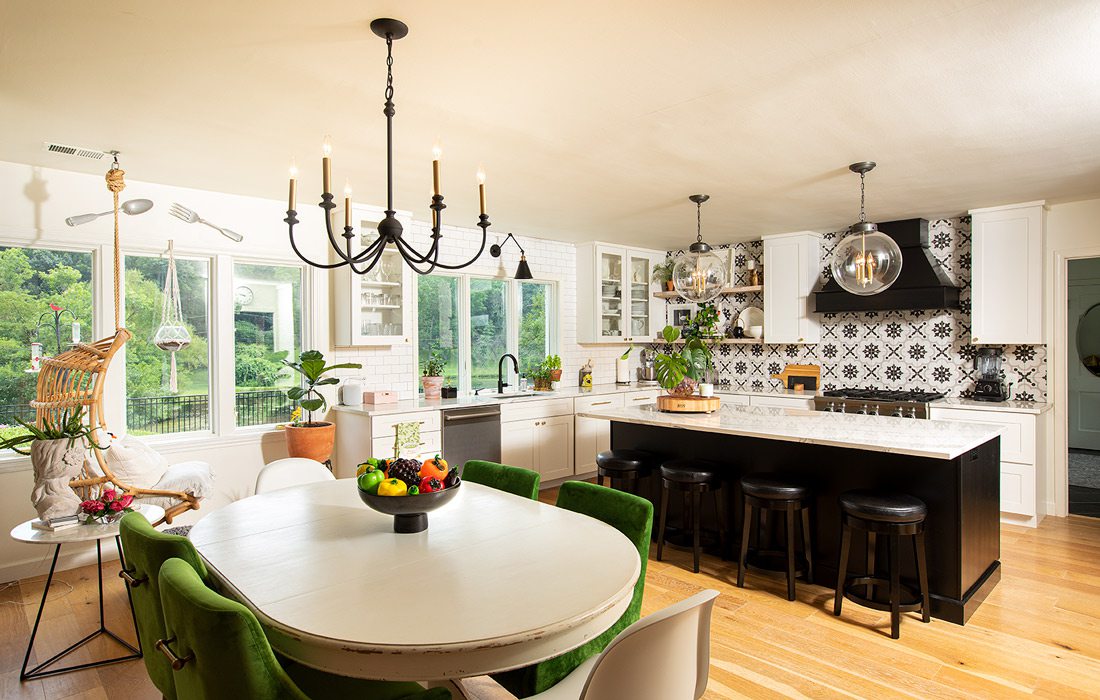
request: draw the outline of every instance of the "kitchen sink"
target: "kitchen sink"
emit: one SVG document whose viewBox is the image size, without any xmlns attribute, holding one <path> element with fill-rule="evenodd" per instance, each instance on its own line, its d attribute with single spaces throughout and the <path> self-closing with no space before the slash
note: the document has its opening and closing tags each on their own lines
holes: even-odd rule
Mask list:
<svg viewBox="0 0 1100 700">
<path fill-rule="evenodd" d="M 508 399 L 525 397 L 536 396 L 538 392 L 515 392 L 517 393 L 484 394 L 478 396 L 482 398 L 502 399 Z"/>
</svg>

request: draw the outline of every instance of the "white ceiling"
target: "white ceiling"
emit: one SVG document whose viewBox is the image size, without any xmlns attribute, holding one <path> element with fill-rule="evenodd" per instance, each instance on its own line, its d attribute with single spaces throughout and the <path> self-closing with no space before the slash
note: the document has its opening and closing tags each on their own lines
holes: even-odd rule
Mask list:
<svg viewBox="0 0 1100 700">
<path fill-rule="evenodd" d="M 1036 199 L 1077 199 L 1100 194 L 1100 4 L 1092 0 L 878 0 L 630 2 L 480 0 L 476 2 L 318 0 L 127 1 L 5 0 L 0 9 L 0 159 L 98 173 L 104 165 L 42 152 L 43 140 L 121 151 L 129 178 L 281 199 L 291 155 L 300 166 L 299 209 L 320 198 L 320 137 L 333 135 L 335 186 L 349 178 L 363 202 L 384 204 L 384 43 L 367 29 L 376 16 L 394 16 L 410 24 L 409 37 L 395 44 L 396 205 L 425 219 L 430 185 L 430 148 L 442 140 L 446 224 L 472 226 L 477 219 L 474 170 L 484 163 L 493 230 L 567 240 L 604 240 L 677 248 L 694 235 L 693 192 L 712 195 L 703 212 L 705 237 L 714 244 L 788 230 L 836 230 L 858 214 L 858 179 L 845 169 L 849 162 L 873 158 L 880 165 L 867 179 L 871 220 L 959 214 L 969 208 Z"/>
</svg>

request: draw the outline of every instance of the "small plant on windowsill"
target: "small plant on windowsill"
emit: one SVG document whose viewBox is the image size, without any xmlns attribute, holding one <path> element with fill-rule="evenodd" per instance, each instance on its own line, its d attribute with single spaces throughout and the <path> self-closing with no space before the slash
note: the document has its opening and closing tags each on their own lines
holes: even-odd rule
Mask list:
<svg viewBox="0 0 1100 700">
<path fill-rule="evenodd" d="M 362 365 L 358 363 L 345 363 L 326 366 L 323 354 L 315 349 L 301 353 L 298 363 L 283 359 L 284 364 L 298 372 L 302 376 L 303 384 L 288 389 L 287 397 L 298 404 L 298 415 L 285 428 L 289 456 L 309 458 L 319 462 L 326 462 L 331 454 L 334 440 L 335 426 L 329 421 L 314 421 L 314 412 L 323 412 L 328 404 L 319 387 L 338 384 L 339 378 L 325 376 L 328 372 L 338 369 L 361 369 Z M 300 418 L 303 410 L 307 418 L 304 424 Z"/>
<path fill-rule="evenodd" d="M 438 399 L 441 395 L 441 389 L 444 379 L 443 374 L 445 366 L 441 351 L 437 348 L 433 348 L 424 363 L 423 372 L 421 379 L 425 399 Z"/>
<path fill-rule="evenodd" d="M 549 355 L 544 360 L 543 365 L 550 373 L 550 379 L 555 382 L 560 381 L 562 374 L 562 366 L 560 356 L 556 355 Z"/>
<path fill-rule="evenodd" d="M 536 365 L 529 365 L 524 375 L 532 382 L 534 391 L 552 391 L 552 381 L 551 371 L 547 365 L 547 359 Z"/>
</svg>

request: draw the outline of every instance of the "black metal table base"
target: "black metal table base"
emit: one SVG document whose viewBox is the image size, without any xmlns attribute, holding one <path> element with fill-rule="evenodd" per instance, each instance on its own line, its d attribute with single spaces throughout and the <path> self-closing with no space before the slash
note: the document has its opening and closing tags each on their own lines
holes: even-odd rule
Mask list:
<svg viewBox="0 0 1100 700">
<path fill-rule="evenodd" d="M 56 546 L 50 569 L 25 655 L 20 676 L 21 681 L 30 680 L 142 658 L 140 639 L 136 648 L 105 627 L 102 566 L 101 540 L 96 540 L 99 605 L 99 628 L 78 641 L 28 670 L 27 668 L 54 574 L 61 547 L 60 542 Z M 132 653 L 122 656 L 58 668 L 47 668 L 102 634 L 107 636 Z M 136 619 L 130 590 L 127 585 L 127 596 L 136 637 L 137 635 Z M 125 569 L 125 561 L 120 542 L 120 538 L 116 535 L 115 541 L 119 554 L 120 564 Z"/>
</svg>

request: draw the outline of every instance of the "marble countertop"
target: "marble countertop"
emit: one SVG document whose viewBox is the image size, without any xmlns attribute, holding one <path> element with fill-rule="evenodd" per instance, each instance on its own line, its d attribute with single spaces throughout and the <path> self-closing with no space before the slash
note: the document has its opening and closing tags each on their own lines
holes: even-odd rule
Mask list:
<svg viewBox="0 0 1100 700">
<path fill-rule="evenodd" d="M 930 404 L 932 408 L 946 408 L 990 411 L 1041 414 L 1051 409 L 1051 404 L 1043 402 L 1018 401 L 1012 400 L 1001 402 L 991 402 L 955 397 L 948 397 Z"/>
<path fill-rule="evenodd" d="M 894 417 L 828 413 L 799 409 L 724 405 L 713 414 L 662 413 L 652 404 L 646 405 L 587 411 L 576 414 L 584 417 L 671 428 L 830 446 L 941 459 L 953 459 L 1001 434 L 1002 428 L 992 424 L 930 420 L 900 420 Z"/>
</svg>

